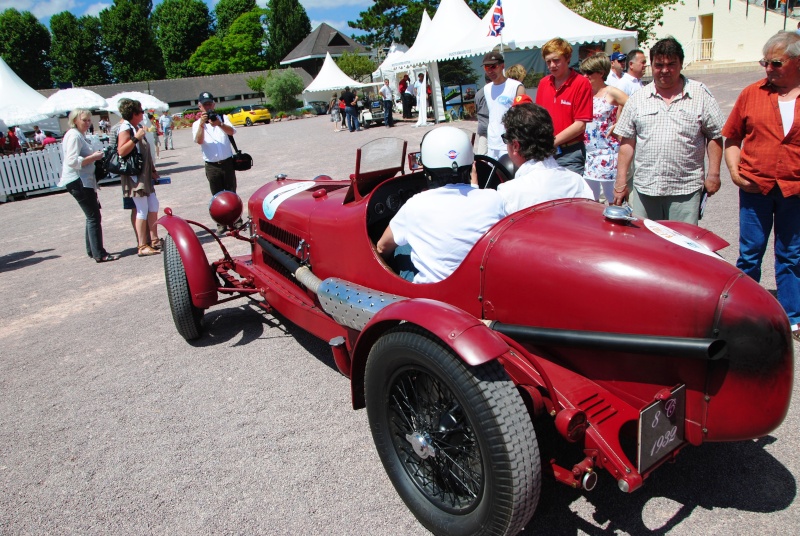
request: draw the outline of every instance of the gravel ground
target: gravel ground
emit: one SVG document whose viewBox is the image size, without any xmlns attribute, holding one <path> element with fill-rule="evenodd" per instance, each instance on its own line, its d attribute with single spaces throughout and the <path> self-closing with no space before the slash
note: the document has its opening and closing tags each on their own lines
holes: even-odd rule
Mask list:
<svg viewBox="0 0 800 536">
<path fill-rule="evenodd" d="M 118 185 L 101 189 L 106 247 L 124 255 L 119 262 L 99 265 L 84 258 L 82 213 L 68 194 L 39 196 L 0 205 L 0 294 L 0 534 L 268 534 L 401 535 L 426 534 L 394 492 L 374 451 L 364 411 L 351 411 L 348 381 L 337 372 L 326 344 L 243 300 L 217 306 L 206 313 L 207 335 L 188 345 L 174 329 L 165 293 L 161 257 L 138 259 L 128 213 L 122 210 Z M 595 491 L 587 494 L 546 482 L 538 512 L 524 534 L 744 534 L 793 533 L 800 515 L 796 497 L 800 463 L 792 448 L 799 443 L 797 397 L 783 426 L 761 440 L 686 449 L 674 464 L 659 469 L 640 491 L 624 496 L 604 473 Z M 300 179 L 325 174 L 344 179 L 353 169 L 356 148 L 368 140 L 389 134 L 409 140 L 409 150 L 416 150 L 425 131 L 404 123 L 389 131 L 380 126 L 359 133 L 333 132 L 327 117 L 315 118 L 239 129 L 237 144 L 255 158 L 255 168 L 239 175 L 239 191 L 244 200 L 278 172 Z M 173 182 L 157 189 L 162 205 L 185 217 L 207 223 L 208 189 L 198 148 L 192 145 L 188 129 L 175 132 L 175 150 L 163 152 L 157 168 Z M 723 166 L 723 190 L 711 199 L 703 224 L 733 244 L 723 255 L 735 262 L 737 235 L 737 195 Z M 741 88 L 761 76 L 759 72 L 702 77 L 728 112 Z M 774 292 L 773 262 L 766 262 L 763 286 Z M 458 125 L 474 130 L 475 122 Z"/>
</svg>

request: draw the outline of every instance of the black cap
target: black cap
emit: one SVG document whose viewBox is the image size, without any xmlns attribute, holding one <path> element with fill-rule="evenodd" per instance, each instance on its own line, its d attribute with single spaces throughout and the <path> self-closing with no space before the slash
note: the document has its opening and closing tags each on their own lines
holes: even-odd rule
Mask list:
<svg viewBox="0 0 800 536">
<path fill-rule="evenodd" d="M 202 103 L 209 102 L 213 102 L 214 98 L 212 94 L 208 92 L 204 92 L 199 95 L 198 100 L 198 101 Z"/>
<path fill-rule="evenodd" d="M 489 65 L 504 64 L 504 58 L 501 53 L 496 51 L 488 52 L 484 57 L 482 64 L 485 65 Z"/>
</svg>

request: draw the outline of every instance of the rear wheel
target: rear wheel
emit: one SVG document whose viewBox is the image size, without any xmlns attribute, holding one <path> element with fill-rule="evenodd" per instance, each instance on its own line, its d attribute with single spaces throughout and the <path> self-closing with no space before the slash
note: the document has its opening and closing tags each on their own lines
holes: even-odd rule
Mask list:
<svg viewBox="0 0 800 536">
<path fill-rule="evenodd" d="M 447 347 L 423 330 L 402 328 L 385 334 L 370 351 L 365 374 L 365 390 L 367 411 L 374 442 L 389 477 L 401 497 L 420 522 L 435 534 L 462 535 L 517 534 L 534 513 L 540 492 L 541 468 L 537 442 L 531 419 L 515 386 L 497 361 L 474 367 L 467 366 Z"/>
<path fill-rule="evenodd" d="M 164 253 L 163 257 L 167 292 L 171 311 L 176 328 L 180 335 L 187 340 L 197 339 L 202 333 L 202 319 L 204 315 L 204 310 L 192 304 L 190 291 L 183 261 L 171 235 L 167 234 L 164 244 Z"/>
<path fill-rule="evenodd" d="M 246 118 L 245 121 L 245 125 L 249 127 L 250 126 L 253 124 L 250 118 Z"/>
</svg>

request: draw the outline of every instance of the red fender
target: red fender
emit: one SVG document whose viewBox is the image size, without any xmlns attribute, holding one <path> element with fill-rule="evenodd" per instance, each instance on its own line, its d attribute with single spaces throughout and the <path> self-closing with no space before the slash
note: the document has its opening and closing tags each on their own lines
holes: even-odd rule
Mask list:
<svg viewBox="0 0 800 536">
<path fill-rule="evenodd" d="M 683 222 L 669 220 L 665 221 L 659 220 L 658 223 L 670 228 L 686 237 L 691 239 L 707 247 L 712 251 L 716 252 L 730 245 L 722 238 L 707 229 L 691 224 Z"/>
<path fill-rule="evenodd" d="M 193 304 L 198 308 L 206 309 L 216 304 L 218 299 L 217 290 L 218 286 L 215 276 L 200 242 L 191 226 L 183 218 L 168 214 L 158 219 L 157 223 L 165 228 L 174 241 L 183 262 Z"/>
<path fill-rule="evenodd" d="M 466 363 L 471 366 L 476 366 L 498 358 L 509 350 L 508 345 L 493 331 L 477 318 L 454 306 L 438 301 L 427 299 L 408 299 L 391 304 L 380 311 L 374 316 L 361 332 L 353 348 L 351 371 L 351 394 L 354 409 L 364 408 L 364 372 L 369 353 L 374 344 L 385 332 L 403 321 L 420 327 L 430 332 L 451 349 Z"/>
</svg>

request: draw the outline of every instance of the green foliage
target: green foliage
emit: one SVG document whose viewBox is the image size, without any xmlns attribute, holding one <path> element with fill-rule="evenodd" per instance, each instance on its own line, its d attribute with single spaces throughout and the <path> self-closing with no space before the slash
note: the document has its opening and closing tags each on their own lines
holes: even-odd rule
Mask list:
<svg viewBox="0 0 800 536">
<path fill-rule="evenodd" d="M 37 89 L 52 88 L 49 69 L 49 52 L 51 41 L 50 34 L 45 26 L 39 22 L 31 12 L 27 11 L 20 12 L 13 8 L 9 8 L 0 13 L 0 55 L 14 72 L 24 81 L 33 88 Z"/>
<path fill-rule="evenodd" d="M 259 94 L 262 103 L 265 92 L 266 78 L 264 75 L 257 75 L 259 76 L 245 78 L 245 81 L 249 89 Z"/>
<path fill-rule="evenodd" d="M 267 4 L 268 52 L 268 68 L 276 68 L 280 65 L 280 61 L 294 49 L 311 31 L 310 21 L 305 10 L 298 0 L 269 0 Z"/>
<path fill-rule="evenodd" d="M 288 70 L 280 72 L 270 72 L 267 77 L 264 92 L 277 110 L 290 110 L 296 108 L 296 96 L 302 93 L 304 86 L 302 79 L 293 71 Z"/>
<path fill-rule="evenodd" d="M 221 38 L 214 36 L 204 41 L 191 57 L 189 61 L 189 66 L 194 72 L 204 75 L 223 74 L 264 70 L 267 64 L 264 43 L 266 35 L 262 23 L 265 10 L 255 9 L 241 15 L 231 24 L 225 37 Z"/>
<path fill-rule="evenodd" d="M 375 0 L 372 6 L 359 14 L 359 20 L 347 22 L 350 27 L 366 31 L 366 35 L 354 37 L 362 44 L 373 46 L 384 46 L 390 44 L 394 39 L 394 29 L 401 29 L 401 36 L 397 41 L 408 46 L 412 45 L 419 31 L 423 11 L 427 10 L 429 16 L 433 17 L 440 2 L 433 0 Z M 483 17 L 493 4 L 495 0 L 467 0 L 467 4 L 479 17 Z"/>
<path fill-rule="evenodd" d="M 198 47 L 210 36 L 211 18 L 206 3 L 201 0 L 164 0 L 154 11 L 152 17 L 153 26 L 158 46 L 161 51 L 167 78 L 181 78 L 191 76 L 196 73 L 189 67 L 189 59 Z"/>
<path fill-rule="evenodd" d="M 52 37 L 50 52 L 52 68 L 50 73 L 53 83 L 70 82 L 78 86 L 99 85 L 108 83 L 110 78 L 107 66 L 103 61 L 102 48 L 100 36 L 100 22 L 97 17 L 87 16 L 76 18 L 71 12 L 66 11 L 53 15 L 50 20 L 50 29 Z"/>
<path fill-rule="evenodd" d="M 479 79 L 479 75 L 473 70 L 471 62 L 466 59 L 456 59 L 440 62 L 438 64 L 439 74 L 441 83 L 445 86 L 458 85 L 464 85 L 476 83 Z"/>
<path fill-rule="evenodd" d="M 117 82 L 128 82 L 164 78 L 165 71 L 160 49 L 156 46 L 154 32 L 149 20 L 152 3 L 148 0 L 114 0 L 113 6 L 103 10 L 99 14 L 104 55 L 111 68 L 112 79 Z"/>
<path fill-rule="evenodd" d="M 243 14 L 258 8 L 255 0 L 219 0 L 214 9 L 216 21 L 216 35 L 221 38 L 225 37 L 229 28 L 237 18 Z"/>
<path fill-rule="evenodd" d="M 366 56 L 360 55 L 362 51 L 359 49 L 352 53 L 346 51 L 338 58 L 335 61 L 337 65 L 346 75 L 355 80 L 360 80 L 364 77 L 369 75 L 375 71 L 377 67 L 375 63 Z"/>
<path fill-rule="evenodd" d="M 576 13 L 587 19 L 613 28 L 637 31 L 639 44 L 643 44 L 655 37 L 654 30 L 655 26 L 662 26 L 664 9 L 675 9 L 669 5 L 674 4 L 676 0 L 593 0 L 589 2 L 582 0 L 562 0 L 563 4 Z"/>
</svg>

